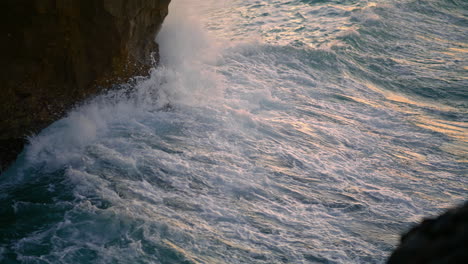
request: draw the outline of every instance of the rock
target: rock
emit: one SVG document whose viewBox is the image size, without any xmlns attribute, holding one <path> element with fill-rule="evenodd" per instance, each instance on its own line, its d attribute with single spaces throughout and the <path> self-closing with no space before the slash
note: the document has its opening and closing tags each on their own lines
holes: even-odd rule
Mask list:
<svg viewBox="0 0 468 264">
<path fill-rule="evenodd" d="M 151 63 L 150 54 L 157 51 L 157 45 L 154 41 L 155 36 L 168 12 L 169 0 L 1 0 L 0 5 L 0 51 L 1 55 L 0 66 L 1 93 L 0 98 L 0 171 L 10 164 L 22 149 L 27 137 L 39 131 L 61 117 L 74 105 L 113 84 L 127 81 L 132 76 L 146 74 Z"/>
<path fill-rule="evenodd" d="M 468 263 L 468 201 L 465 204 L 457 208 L 450 210 L 438 217 L 433 219 L 426 219 L 421 223 L 402 236 L 400 244 L 388 260 L 388 264 L 421 264 L 429 263 L 433 264 L 444 263 Z"/>
</svg>

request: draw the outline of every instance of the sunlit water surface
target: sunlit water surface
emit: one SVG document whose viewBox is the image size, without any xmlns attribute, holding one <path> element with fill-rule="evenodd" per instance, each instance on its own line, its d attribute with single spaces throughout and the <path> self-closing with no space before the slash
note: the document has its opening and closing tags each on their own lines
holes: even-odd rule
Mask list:
<svg viewBox="0 0 468 264">
<path fill-rule="evenodd" d="M 158 38 L 161 49 L 161 66 L 151 71 L 151 78 L 137 78 L 134 82 L 87 102 L 31 139 L 31 143 L 0 181 L 0 263 L 383 263 L 398 241 L 400 234 L 425 216 L 437 214 L 467 198 L 468 124 L 468 59 L 467 2 L 462 0 L 345 1 L 279 0 L 193 1 L 173 0 L 169 16 Z"/>
</svg>

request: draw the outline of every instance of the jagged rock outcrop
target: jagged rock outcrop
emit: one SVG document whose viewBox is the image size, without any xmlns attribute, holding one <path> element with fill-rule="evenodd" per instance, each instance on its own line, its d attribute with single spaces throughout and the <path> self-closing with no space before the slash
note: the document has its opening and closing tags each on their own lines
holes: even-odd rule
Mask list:
<svg viewBox="0 0 468 264">
<path fill-rule="evenodd" d="M 420 224 L 410 230 L 409 232 L 402 236 L 400 244 L 390 257 L 388 264 L 436 264 L 451 263 L 455 264 L 462 263 L 468 263 L 468 201 L 463 206 L 450 210 L 438 217 L 433 219 L 426 219 Z"/>
<path fill-rule="evenodd" d="M 169 0 L 1 0 L 0 5 L 0 57 L 0 171 L 13 161 L 21 150 L 27 136 L 37 132 L 59 118 L 76 103 L 96 93 L 101 89 L 115 83 L 123 82 L 136 75 L 145 74 L 150 64 L 150 53 L 158 50 L 154 38 L 168 12 Z"/>
</svg>

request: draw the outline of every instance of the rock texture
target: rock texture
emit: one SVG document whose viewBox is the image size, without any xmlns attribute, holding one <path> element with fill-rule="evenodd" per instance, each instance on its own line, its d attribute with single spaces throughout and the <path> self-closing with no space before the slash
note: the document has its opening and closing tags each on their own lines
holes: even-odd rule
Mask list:
<svg viewBox="0 0 468 264">
<path fill-rule="evenodd" d="M 434 219 L 427 219 L 404 235 L 402 237 L 399 247 L 394 251 L 387 264 L 449 264 L 468 263 L 468 201 L 463 206 L 451 210 Z"/>
<path fill-rule="evenodd" d="M 76 103 L 115 83 L 123 82 L 136 75 L 145 74 L 151 62 L 150 54 L 158 49 L 154 38 L 168 12 L 169 0 L 1 0 L 0 5 L 0 57 L 0 171 L 13 161 L 22 149 L 27 136 L 37 132 L 59 118 Z"/>
</svg>

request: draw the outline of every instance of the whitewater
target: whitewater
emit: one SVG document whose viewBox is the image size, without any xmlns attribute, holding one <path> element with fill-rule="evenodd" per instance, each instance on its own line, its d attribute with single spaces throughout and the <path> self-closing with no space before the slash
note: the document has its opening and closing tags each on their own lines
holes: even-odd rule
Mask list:
<svg viewBox="0 0 468 264">
<path fill-rule="evenodd" d="M 200 1 L 172 0 L 169 14 L 157 38 L 160 48 L 160 62 L 147 77 L 138 77 L 91 99 L 69 112 L 67 116 L 30 138 L 30 142 L 18 159 L 0 178 L 0 263 L 384 263 L 397 244 L 401 234 L 425 217 L 437 214 L 464 201 L 468 196 L 468 78 L 468 4 L 461 0 L 346 1 L 266 0 Z"/>
</svg>

